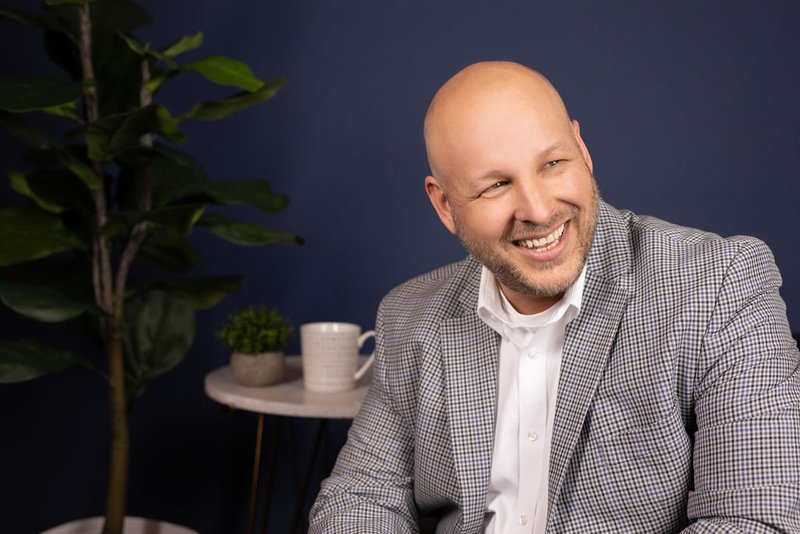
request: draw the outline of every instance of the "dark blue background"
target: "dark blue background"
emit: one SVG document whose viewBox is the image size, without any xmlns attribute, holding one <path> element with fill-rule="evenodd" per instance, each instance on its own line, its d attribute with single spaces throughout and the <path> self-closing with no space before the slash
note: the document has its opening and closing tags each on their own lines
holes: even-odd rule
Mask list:
<svg viewBox="0 0 800 534">
<path fill-rule="evenodd" d="M 798 101 L 800 4 L 792 0 L 744 1 L 470 1 L 203 1 L 144 2 L 156 22 L 138 35 L 158 49 L 180 36 L 203 30 L 206 44 L 186 59 L 219 53 L 248 62 L 262 79 L 285 74 L 290 84 L 271 102 L 220 122 L 186 124 L 188 141 L 181 147 L 205 164 L 213 180 L 266 177 L 292 200 L 284 214 L 268 217 L 246 207 L 235 211 L 236 216 L 275 225 L 306 237 L 305 247 L 242 248 L 224 243 L 197 229 L 192 239 L 201 262 L 196 274 L 245 274 L 244 287 L 216 308 L 199 314 L 197 340 L 185 362 L 155 382 L 136 407 L 129 512 L 181 523 L 205 533 L 244 532 L 255 419 L 250 413 L 226 414 L 202 392 L 204 374 L 227 363 L 228 353 L 211 334 L 230 311 L 255 302 L 276 306 L 298 325 L 313 320 L 344 320 L 371 326 L 380 297 L 408 277 L 465 256 L 459 244 L 439 223 L 423 190 L 427 168 L 422 137 L 422 116 L 435 89 L 462 67 L 477 60 L 512 59 L 541 70 L 559 89 L 591 153 L 601 193 L 610 204 L 726 235 L 751 234 L 769 243 L 784 277 L 783 294 L 794 329 L 800 328 L 800 262 L 797 213 L 800 106 Z M 71 372 L 1 389 L 0 490 L 5 532 L 36 532 L 66 520 L 103 513 L 107 427 L 104 384 L 82 372 Z M 0 75 L 61 74 L 46 63 L 37 31 L 0 21 Z M 228 90 L 210 86 L 198 75 L 187 73 L 161 96 L 176 115 L 198 100 L 224 96 Z M 287 530 L 293 484 L 291 455 L 284 451 L 270 532 Z M 3 131 L 0 135 L 0 170 L 20 166 L 20 145 Z M 298 468 L 311 441 L 311 421 L 297 421 Z M 12 336 L 21 326 L 7 310 L 0 312 L 0 334 Z M 53 343 L 79 345 L 43 325 L 34 331 Z M 329 444 L 332 456 L 343 440 L 348 423 L 336 422 Z M 2 185 L 2 205 L 20 202 Z M 31 8 L 35 3 L 18 0 L 9 5 Z M 288 353 L 300 350 L 295 336 Z"/>
</svg>

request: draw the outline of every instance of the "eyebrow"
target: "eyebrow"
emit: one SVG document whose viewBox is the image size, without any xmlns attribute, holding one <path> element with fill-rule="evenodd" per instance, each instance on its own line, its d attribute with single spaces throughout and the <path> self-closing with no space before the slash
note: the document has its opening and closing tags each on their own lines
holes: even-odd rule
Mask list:
<svg viewBox="0 0 800 534">
<path fill-rule="evenodd" d="M 549 156 L 554 153 L 561 151 L 565 151 L 568 149 L 568 145 L 560 141 L 555 143 L 542 152 L 545 157 Z"/>
</svg>

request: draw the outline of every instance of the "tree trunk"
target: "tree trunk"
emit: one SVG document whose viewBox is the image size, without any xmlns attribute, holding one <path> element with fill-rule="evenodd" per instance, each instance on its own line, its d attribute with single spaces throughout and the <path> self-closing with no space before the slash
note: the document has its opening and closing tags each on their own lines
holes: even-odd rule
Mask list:
<svg viewBox="0 0 800 534">
<path fill-rule="evenodd" d="M 108 366 L 110 422 L 110 443 L 109 474 L 103 534 L 122 534 L 125 514 L 130 442 L 125 385 L 124 363 L 122 341 L 122 305 L 115 306 L 113 292 L 113 274 L 111 266 L 110 243 L 101 231 L 107 219 L 106 195 L 102 179 L 103 169 L 100 163 L 94 162 L 95 173 L 101 178 L 100 186 L 92 192 L 95 203 L 94 241 L 93 250 L 93 278 L 96 303 L 109 317 L 98 319 Z M 86 121 L 89 125 L 99 119 L 98 98 L 92 56 L 91 19 L 89 3 L 83 3 L 76 6 L 80 26 L 79 49 L 84 85 L 84 110 Z M 118 297 L 124 299 L 124 279 Z"/>
<path fill-rule="evenodd" d="M 124 368 L 122 340 L 119 328 L 115 325 L 111 329 L 109 342 L 107 348 L 109 371 L 109 384 L 111 427 L 111 440 L 109 472 L 105 519 L 103 534 L 122 534 L 125 511 L 126 495 L 129 461 L 130 440 L 124 378 Z"/>
</svg>

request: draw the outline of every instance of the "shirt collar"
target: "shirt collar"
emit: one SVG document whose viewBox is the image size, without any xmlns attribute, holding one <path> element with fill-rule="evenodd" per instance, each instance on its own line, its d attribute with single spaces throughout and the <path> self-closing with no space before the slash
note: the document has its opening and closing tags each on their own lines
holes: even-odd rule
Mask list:
<svg viewBox="0 0 800 534">
<path fill-rule="evenodd" d="M 500 289 L 493 274 L 484 266 L 482 267 L 480 285 L 477 306 L 477 313 L 480 319 L 494 330 L 522 349 L 529 344 L 536 330 L 562 320 L 565 325 L 577 316 L 580 310 L 585 281 L 586 268 L 585 264 L 578 278 L 565 292 L 562 298 L 555 304 L 542 312 L 531 315 L 523 315 L 515 310 Z"/>
</svg>

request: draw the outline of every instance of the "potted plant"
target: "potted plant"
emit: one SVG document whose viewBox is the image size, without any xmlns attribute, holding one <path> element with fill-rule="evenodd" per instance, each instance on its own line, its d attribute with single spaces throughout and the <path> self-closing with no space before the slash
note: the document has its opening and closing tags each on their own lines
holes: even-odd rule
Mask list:
<svg viewBox="0 0 800 534">
<path fill-rule="evenodd" d="M 268 309 L 264 306 L 254 305 L 238 311 L 227 318 L 221 329 L 215 334 L 231 352 L 230 370 L 237 381 L 246 386 L 264 386 L 277 383 L 283 378 L 285 371 L 285 361 L 283 351 L 289 339 L 293 328 L 289 320 L 280 316 L 276 309 Z"/>
<path fill-rule="evenodd" d="M 0 123 L 29 147 L 23 158 L 32 168 L 7 172 L 13 189 L 23 197 L 24 204 L 0 208 L 0 301 L 20 314 L 38 321 L 70 323 L 70 331 L 81 330 L 97 343 L 97 354 L 88 356 L 48 345 L 41 339 L 0 339 L 0 383 L 23 382 L 71 366 L 88 367 L 108 383 L 111 422 L 109 478 L 103 533 L 118 534 L 122 531 L 129 461 L 129 414 L 134 402 L 152 379 L 179 364 L 194 340 L 195 310 L 208 308 L 239 287 L 240 276 L 180 278 L 198 264 L 188 237 L 197 228 L 207 229 L 222 239 L 239 245 L 300 244 L 303 240 L 292 234 L 215 212 L 212 206 L 246 204 L 271 214 L 285 209 L 289 199 L 272 191 L 267 180 L 209 182 L 202 165 L 174 145 L 183 141 L 182 121 L 214 121 L 270 99 L 286 82 L 281 78 L 262 82 L 245 63 L 217 55 L 181 63 L 179 56 L 202 45 L 203 34 L 197 32 L 158 49 L 138 40 L 133 32 L 151 21 L 147 11 L 129 0 L 44 0 L 41 12 L 28 12 L 0 7 L 0 18 L 43 30 L 47 55 L 67 73 L 68 81 L 44 77 L 0 78 Z M 163 85 L 187 72 L 197 73 L 217 84 L 234 87 L 235 94 L 223 99 L 189 104 L 176 116 L 154 99 Z M 55 116 L 65 124 L 61 138 L 53 138 L 29 118 L 37 113 Z M 153 269 L 137 272 L 135 263 L 149 263 L 166 275 L 153 275 Z"/>
</svg>

